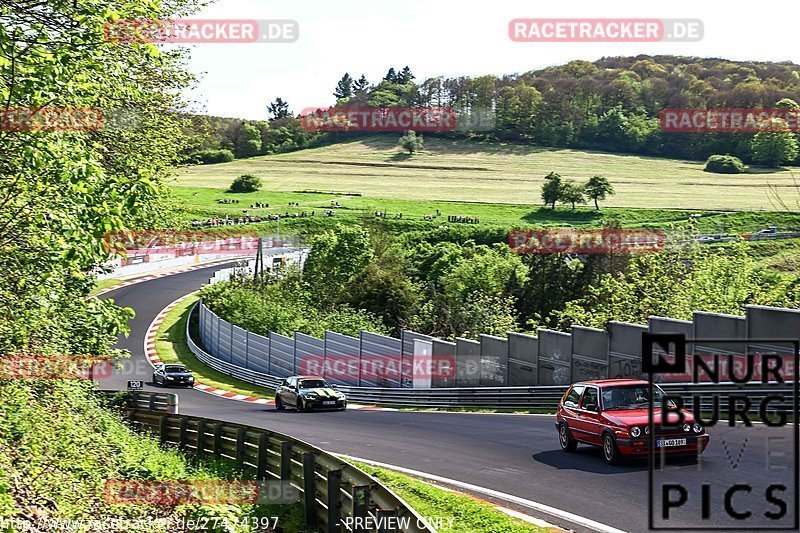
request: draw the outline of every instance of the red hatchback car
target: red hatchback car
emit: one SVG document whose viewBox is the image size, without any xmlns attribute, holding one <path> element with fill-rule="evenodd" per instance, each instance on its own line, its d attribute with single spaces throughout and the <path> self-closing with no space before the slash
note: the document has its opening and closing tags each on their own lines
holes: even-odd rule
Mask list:
<svg viewBox="0 0 800 533">
<path fill-rule="evenodd" d="M 610 464 L 618 464 L 624 456 L 642 456 L 648 453 L 650 439 L 648 423 L 649 401 L 649 382 L 641 380 L 619 379 L 606 379 L 576 383 L 571 386 L 560 401 L 556 415 L 556 425 L 562 450 L 569 452 L 574 451 L 579 442 L 602 447 L 605 460 Z M 668 454 L 701 454 L 708 444 L 710 438 L 702 426 L 695 421 L 691 413 L 682 410 L 685 420 L 681 427 L 662 427 L 660 406 L 665 393 L 654 384 L 654 422 L 656 447 Z"/>
</svg>

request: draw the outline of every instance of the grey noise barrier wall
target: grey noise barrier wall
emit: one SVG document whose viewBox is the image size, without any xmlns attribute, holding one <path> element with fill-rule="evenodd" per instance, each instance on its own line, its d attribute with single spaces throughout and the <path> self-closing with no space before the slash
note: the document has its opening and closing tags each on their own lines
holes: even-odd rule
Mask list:
<svg viewBox="0 0 800 533">
<path fill-rule="evenodd" d="M 362 359 L 362 367 L 366 370 L 366 374 L 362 376 L 361 386 L 368 387 L 400 387 L 402 371 L 402 340 L 361 330 L 360 335 L 360 351 Z"/>
<path fill-rule="evenodd" d="M 457 377 L 457 387 L 475 387 L 480 386 L 481 362 L 481 343 L 469 339 L 461 338 L 456 338 L 456 348 L 458 364 L 462 369 L 461 375 Z"/>
<path fill-rule="evenodd" d="M 570 334 L 546 329 L 538 329 L 538 338 L 539 355 L 538 362 L 538 385 L 568 385 L 571 381 L 572 355 L 572 340 Z"/>
<path fill-rule="evenodd" d="M 538 384 L 538 365 L 539 351 L 538 338 L 535 336 L 510 332 L 508 335 L 508 348 L 509 352 L 508 363 L 508 386 L 532 386 Z"/>
<path fill-rule="evenodd" d="M 681 334 L 688 338 L 693 338 L 694 334 L 694 325 L 692 321 L 682 320 L 656 316 L 650 316 L 648 319 L 649 329 L 650 333 L 663 334 Z M 673 359 L 665 354 L 667 353 L 656 345 L 653 345 L 653 357 L 657 360 L 663 357 L 667 360 L 671 361 Z M 690 343 L 686 343 L 686 355 L 693 353 L 693 347 Z"/>
<path fill-rule="evenodd" d="M 797 338 L 800 334 L 800 310 L 786 309 L 749 305 L 746 310 L 747 338 L 758 339 L 772 338 L 779 339 Z M 747 344 L 748 353 L 775 353 L 783 355 L 791 355 L 794 349 L 791 343 L 770 343 L 758 342 Z"/>
<path fill-rule="evenodd" d="M 360 366 L 360 339 L 326 330 L 324 339 L 325 341 L 325 354 L 326 362 L 334 368 L 342 369 L 334 372 L 334 376 L 329 376 L 334 383 L 351 386 L 360 386 L 360 372 L 357 370 L 352 372 L 348 370 L 353 368 L 358 369 Z"/>
<path fill-rule="evenodd" d="M 650 315 L 647 325 L 610 321 L 606 330 L 573 325 L 571 334 L 542 328 L 536 335 L 509 332 L 506 338 L 482 334 L 479 341 L 457 337 L 453 342 L 402 329 L 400 339 L 361 330 L 358 338 L 327 331 L 322 339 L 296 332 L 293 338 L 272 332 L 268 337 L 249 332 L 222 319 L 205 306 L 201 300 L 198 310 L 199 339 L 206 353 L 235 368 L 255 371 L 260 374 L 280 378 L 295 374 L 323 373 L 331 382 L 350 387 L 377 388 L 441 388 L 560 386 L 582 380 L 605 378 L 642 378 L 642 333 L 679 333 L 695 342 L 687 346 L 687 352 L 701 355 L 774 354 L 791 355 L 792 344 L 784 341 L 748 341 L 752 339 L 800 339 L 800 310 L 750 305 L 746 307 L 746 316 L 741 316 L 695 311 L 691 321 Z M 417 362 L 429 361 L 434 374 L 414 376 L 427 364 L 415 364 L 415 343 L 421 347 Z M 445 366 L 455 361 L 455 372 L 441 371 Z"/>
<path fill-rule="evenodd" d="M 572 358 L 571 381 L 578 381 L 600 379 L 605 378 L 608 374 L 608 367 L 609 341 L 607 331 L 598 329 L 572 325 Z"/>
<path fill-rule="evenodd" d="M 415 351 L 415 341 L 433 342 L 434 338 L 430 336 L 418 333 L 408 330 L 401 330 L 402 357 L 403 369 L 403 373 L 401 387 L 408 388 L 413 388 L 413 362 Z"/>
<path fill-rule="evenodd" d="M 480 386 L 507 386 L 508 359 L 508 341 L 504 338 L 488 335 L 480 335 L 481 363 L 481 367 Z"/>
<path fill-rule="evenodd" d="M 431 378 L 431 386 L 436 388 L 449 387 L 456 387 L 457 383 L 459 367 L 463 372 L 466 371 L 466 367 L 460 364 L 457 358 L 456 345 L 455 343 L 438 339 L 432 340 L 432 360 L 433 370 Z"/>
<path fill-rule="evenodd" d="M 649 331 L 647 326 L 611 321 L 608 326 L 609 330 L 609 378 L 642 378 L 642 353 L 641 349 L 642 343 L 642 333 Z"/>
</svg>

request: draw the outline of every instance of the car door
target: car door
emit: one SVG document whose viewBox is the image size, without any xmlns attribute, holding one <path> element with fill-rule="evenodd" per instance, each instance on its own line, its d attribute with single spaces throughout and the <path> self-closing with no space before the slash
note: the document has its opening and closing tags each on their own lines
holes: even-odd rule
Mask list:
<svg viewBox="0 0 800 533">
<path fill-rule="evenodd" d="M 580 426 L 586 441 L 595 444 L 601 444 L 600 434 L 602 430 L 602 426 L 600 422 L 599 401 L 599 391 L 597 387 L 591 386 L 587 386 L 582 396 L 579 409 L 580 417 Z"/>
<path fill-rule="evenodd" d="M 285 403 L 288 405 L 296 406 L 297 400 L 297 382 L 296 378 L 290 378 L 287 380 L 288 384 L 286 391 Z"/>
<path fill-rule="evenodd" d="M 578 411 L 581 395 L 584 389 L 583 385 L 572 386 L 561 405 L 562 409 L 561 414 L 571 432 L 573 438 L 582 440 L 582 435 L 580 427 L 579 413 Z"/>
<path fill-rule="evenodd" d="M 164 366 L 162 365 L 158 367 L 157 367 L 155 371 L 154 372 L 153 378 L 154 383 L 165 383 L 166 381 L 164 377 Z"/>
</svg>

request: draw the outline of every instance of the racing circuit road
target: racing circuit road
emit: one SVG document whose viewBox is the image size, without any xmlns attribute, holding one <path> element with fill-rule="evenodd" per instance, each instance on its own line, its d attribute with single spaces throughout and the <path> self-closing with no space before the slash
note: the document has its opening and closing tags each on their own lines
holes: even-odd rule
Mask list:
<svg viewBox="0 0 800 533">
<path fill-rule="evenodd" d="M 560 450 L 553 416 L 462 413 L 350 410 L 343 412 L 297 413 L 291 410 L 280 412 L 271 407 L 221 398 L 192 389 L 169 389 L 179 394 L 179 412 L 251 425 L 289 434 L 330 451 L 403 467 L 483 487 L 556 508 L 600 523 L 595 527 L 571 520 L 569 516 L 554 517 L 537 509 L 480 494 L 475 494 L 576 531 L 603 530 L 646 531 L 648 527 L 648 470 L 646 461 L 615 467 L 605 465 L 599 449 L 583 446 L 571 455 Z M 797 501 L 797 494 L 792 492 L 792 469 L 772 470 L 767 466 L 767 446 L 782 446 L 787 455 L 777 461 L 791 462 L 792 430 L 759 426 L 745 430 L 718 426 L 710 430 L 711 442 L 700 463 L 674 462 L 655 473 L 657 484 L 667 480 L 690 485 L 703 481 L 713 483 L 710 506 L 712 517 L 708 525 L 737 525 L 724 519 L 722 488 L 738 483 L 748 483 L 755 487 L 751 496 L 739 492 L 734 501 L 739 508 L 750 507 L 756 515 L 776 507 L 764 503 L 763 486 L 779 481 L 789 487 L 783 498 L 788 502 Z M 201 287 L 219 266 L 214 266 L 123 287 L 103 295 L 120 305 L 132 307 L 136 312 L 129 337 L 120 339 L 118 346 L 129 350 L 133 358 L 111 376 L 97 381 L 101 389 L 125 389 L 127 379 L 143 379 L 147 390 L 165 390 L 151 386 L 152 373 L 143 355 L 144 334 L 155 316 L 172 301 Z M 669 527 L 698 527 L 700 501 L 691 501 L 670 517 Z M 691 496 L 700 494 L 695 486 Z"/>
</svg>

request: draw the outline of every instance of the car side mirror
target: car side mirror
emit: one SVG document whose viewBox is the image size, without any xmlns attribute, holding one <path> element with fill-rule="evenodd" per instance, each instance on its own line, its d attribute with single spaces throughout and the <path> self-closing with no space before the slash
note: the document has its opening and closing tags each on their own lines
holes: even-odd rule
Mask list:
<svg viewBox="0 0 800 533">
<path fill-rule="evenodd" d="M 584 406 L 584 409 L 590 411 L 594 411 L 596 412 L 598 410 L 598 406 L 595 404 L 588 404 Z"/>
<path fill-rule="evenodd" d="M 331 384 L 330 388 L 335 389 L 339 388 L 338 387 L 338 385 L 336 384 Z"/>
</svg>

